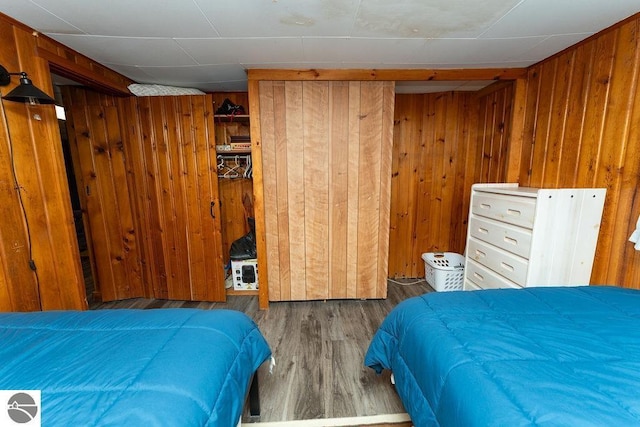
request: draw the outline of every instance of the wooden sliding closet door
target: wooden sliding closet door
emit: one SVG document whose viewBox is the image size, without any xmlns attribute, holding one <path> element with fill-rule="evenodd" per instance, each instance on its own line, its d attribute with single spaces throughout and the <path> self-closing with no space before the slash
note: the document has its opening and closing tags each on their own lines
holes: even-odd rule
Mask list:
<svg viewBox="0 0 640 427">
<path fill-rule="evenodd" d="M 388 260 L 390 189 L 394 96 L 394 82 L 292 81 L 260 81 L 259 91 L 265 222 L 265 231 L 269 301 L 357 298 L 385 298 Z"/>
<path fill-rule="evenodd" d="M 221 240 L 220 204 L 218 191 L 212 96 L 133 97 L 121 102 L 128 119 L 126 139 L 136 183 L 138 203 L 141 207 L 141 221 L 144 225 L 145 243 L 148 249 L 154 298 L 206 301 L 224 301 L 226 297 Z"/>
</svg>

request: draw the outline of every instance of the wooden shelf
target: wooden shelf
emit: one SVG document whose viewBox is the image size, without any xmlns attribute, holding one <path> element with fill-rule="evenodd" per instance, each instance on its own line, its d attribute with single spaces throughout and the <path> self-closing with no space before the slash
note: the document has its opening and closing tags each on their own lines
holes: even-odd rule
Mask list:
<svg viewBox="0 0 640 427">
<path fill-rule="evenodd" d="M 216 122 L 236 122 L 245 123 L 249 122 L 250 116 L 248 115 L 214 115 L 214 118 Z"/>
<path fill-rule="evenodd" d="M 226 295 L 229 296 L 258 296 L 260 291 L 256 290 L 236 290 L 232 288 L 228 288 L 227 290 L 226 288 Z"/>
</svg>

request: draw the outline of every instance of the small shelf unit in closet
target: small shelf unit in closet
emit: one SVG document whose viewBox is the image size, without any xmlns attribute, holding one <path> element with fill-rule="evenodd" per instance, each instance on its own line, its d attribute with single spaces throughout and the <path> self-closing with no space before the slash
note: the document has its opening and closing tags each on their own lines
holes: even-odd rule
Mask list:
<svg viewBox="0 0 640 427">
<path fill-rule="evenodd" d="M 229 264 L 229 253 L 230 247 L 233 242 L 247 233 L 247 218 L 253 215 L 253 203 L 252 158 L 250 142 L 250 115 L 242 115 L 214 115 L 218 182 L 221 202 L 221 211 L 223 255 L 225 265 Z M 234 290 L 232 286 L 226 290 L 227 295 L 241 295 L 246 296 L 257 295 L 259 291 L 247 290 Z"/>
<path fill-rule="evenodd" d="M 553 189 L 527 188 L 512 184 L 474 184 L 472 188 L 466 248 L 464 290 L 495 288 L 519 288 L 537 286 L 573 286 L 589 284 L 603 209 L 606 190 L 602 188 L 579 189 L 575 188 Z"/>
</svg>

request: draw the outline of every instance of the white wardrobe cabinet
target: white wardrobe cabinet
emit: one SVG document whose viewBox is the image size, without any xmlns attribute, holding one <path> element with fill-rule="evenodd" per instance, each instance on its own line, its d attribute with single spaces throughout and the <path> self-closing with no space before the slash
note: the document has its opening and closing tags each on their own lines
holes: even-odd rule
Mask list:
<svg viewBox="0 0 640 427">
<path fill-rule="evenodd" d="M 536 286 L 572 286 L 589 284 L 605 198 L 606 189 L 544 189 L 520 187 L 516 184 L 474 184 L 472 189 L 466 246 L 464 290 L 495 288 L 516 288 Z"/>
</svg>

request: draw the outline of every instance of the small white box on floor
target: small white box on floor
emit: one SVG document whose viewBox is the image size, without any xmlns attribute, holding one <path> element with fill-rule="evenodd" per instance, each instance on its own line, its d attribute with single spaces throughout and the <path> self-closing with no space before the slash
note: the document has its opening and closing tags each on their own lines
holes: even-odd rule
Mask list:
<svg viewBox="0 0 640 427">
<path fill-rule="evenodd" d="M 233 286 L 234 290 L 258 290 L 258 282 L 257 259 L 249 259 L 247 260 L 231 261 L 231 272 L 233 279 Z"/>
</svg>

